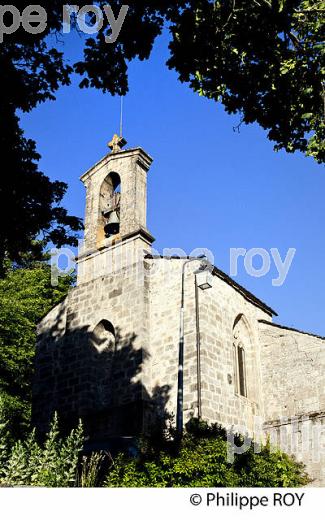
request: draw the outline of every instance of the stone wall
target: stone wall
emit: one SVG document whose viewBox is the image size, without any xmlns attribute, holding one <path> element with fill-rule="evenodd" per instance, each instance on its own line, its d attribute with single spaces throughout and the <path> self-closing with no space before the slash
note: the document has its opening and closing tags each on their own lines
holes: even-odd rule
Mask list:
<svg viewBox="0 0 325 520">
<path fill-rule="evenodd" d="M 79 278 L 79 285 L 71 291 L 65 302 L 52 311 L 39 325 L 39 339 L 36 360 L 36 372 L 34 398 L 34 418 L 39 425 L 45 425 L 56 409 L 65 418 L 81 416 L 91 424 L 97 421 L 97 435 L 126 434 L 148 428 L 152 420 L 166 411 L 175 416 L 176 410 L 182 267 L 185 260 L 160 258 L 147 259 L 139 246 L 134 249 L 139 252 L 138 261 L 114 271 L 117 264 L 113 264 L 109 274 L 82 282 L 85 278 Z M 212 279 L 212 288 L 206 291 L 199 290 L 199 309 L 201 346 L 202 418 L 211 422 L 216 422 L 254 432 L 254 415 L 263 415 L 260 379 L 260 353 L 258 339 L 258 319 L 267 317 L 266 313 L 216 275 Z M 194 272 L 201 264 L 197 260 L 186 267 L 184 330 L 185 351 L 184 368 L 184 421 L 198 414 L 197 343 Z M 240 315 L 246 352 L 247 398 L 236 394 L 233 349 L 235 321 Z M 115 327 L 116 342 L 103 348 L 93 337 L 95 327 L 105 319 Z M 138 406 L 136 419 L 129 420 L 135 402 Z M 105 257 L 110 251 L 104 250 L 99 255 Z M 122 243 L 121 248 L 134 247 Z"/>
<path fill-rule="evenodd" d="M 199 289 L 199 306 L 201 349 L 202 418 L 211 422 L 219 422 L 227 426 L 236 425 L 239 429 L 248 430 L 251 434 L 254 429 L 254 415 L 263 415 L 261 388 L 260 353 L 258 338 L 258 319 L 271 318 L 268 314 L 250 302 L 241 294 L 217 276 L 212 276 L 212 289 L 204 291 Z M 150 331 L 150 356 L 152 388 L 156 385 L 160 387 L 165 386 L 168 391 L 167 409 L 176 414 L 178 354 L 180 323 L 181 285 L 181 273 L 184 260 L 175 259 L 157 258 L 148 261 L 151 272 L 149 297 Z M 184 401 L 185 421 L 192 415 L 197 416 L 198 410 L 197 375 L 197 338 L 195 304 L 195 280 L 194 271 L 198 269 L 200 261 L 189 264 L 186 268 L 185 285 L 185 320 Z M 236 394 L 234 378 L 233 331 L 235 321 L 240 315 L 247 325 L 247 372 L 248 394 L 246 398 Z"/>
<path fill-rule="evenodd" d="M 121 270 L 79 285 L 71 290 L 65 302 L 51 311 L 38 326 L 39 337 L 35 365 L 34 401 L 33 410 L 34 421 L 40 430 L 45 430 L 54 411 L 58 411 L 67 428 L 78 416 L 83 418 L 90 435 L 100 438 L 109 435 L 129 435 L 142 431 L 146 407 L 150 405 L 150 399 L 143 382 L 143 367 L 148 355 L 148 289 L 144 279 L 144 260 L 139 264 L 133 264 Z M 94 329 L 104 320 L 112 324 L 115 330 L 115 340 L 106 345 L 100 338 L 94 337 Z"/>
<path fill-rule="evenodd" d="M 308 472 L 315 480 L 314 485 L 325 485 L 325 339 L 263 322 L 260 322 L 261 359 L 262 375 L 266 420 L 265 429 L 271 436 L 271 440 L 278 443 L 283 450 L 292 453 L 306 464 Z"/>
<path fill-rule="evenodd" d="M 202 304 L 201 317 L 202 329 L 202 375 L 204 383 L 203 404 L 204 415 L 212 421 L 217 421 L 229 427 L 234 425 L 236 430 L 243 430 L 252 435 L 255 429 L 255 417 L 264 415 L 261 387 L 260 352 L 258 337 L 258 319 L 267 317 L 266 313 L 245 299 L 243 295 L 236 291 L 222 280 L 214 276 L 212 289 L 199 293 Z M 240 395 L 236 386 L 236 380 L 234 356 L 234 329 L 237 324 L 242 330 L 242 342 L 245 350 L 246 368 L 247 397 Z"/>
</svg>

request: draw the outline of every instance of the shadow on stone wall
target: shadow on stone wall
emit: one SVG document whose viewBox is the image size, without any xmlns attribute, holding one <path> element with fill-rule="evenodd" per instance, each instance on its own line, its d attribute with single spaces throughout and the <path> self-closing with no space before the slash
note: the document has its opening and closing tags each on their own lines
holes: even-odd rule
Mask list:
<svg viewBox="0 0 325 520">
<path fill-rule="evenodd" d="M 76 426 L 80 417 L 84 424 L 86 436 L 91 442 L 100 442 L 113 437 L 127 437 L 149 432 L 156 427 L 163 428 L 167 418 L 166 405 L 169 399 L 170 386 L 157 387 L 150 393 L 141 382 L 142 368 L 149 355 L 145 349 L 135 347 L 136 335 L 122 336 L 119 329 L 115 329 L 115 339 L 108 340 L 108 336 L 99 337 L 89 332 L 88 327 L 75 328 L 71 326 L 72 316 L 63 337 L 58 335 L 58 325 L 63 316 L 58 316 L 56 324 L 40 335 L 35 355 L 35 373 L 33 389 L 33 409 L 32 420 L 40 436 L 44 435 L 55 412 L 59 415 L 62 430 L 67 431 Z"/>
</svg>

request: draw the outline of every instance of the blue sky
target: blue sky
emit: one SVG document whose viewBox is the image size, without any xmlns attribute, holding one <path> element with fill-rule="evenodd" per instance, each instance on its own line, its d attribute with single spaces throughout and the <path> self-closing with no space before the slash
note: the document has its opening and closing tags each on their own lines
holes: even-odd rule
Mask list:
<svg viewBox="0 0 325 520">
<path fill-rule="evenodd" d="M 242 259 L 238 264 L 238 274 L 235 279 L 278 312 L 277 322 L 325 336 L 324 301 L 325 237 L 324 233 L 325 211 L 324 199 L 325 187 L 325 172 L 323 167 L 299 154 L 275 153 L 263 130 L 256 125 L 242 126 L 239 133 L 232 131 L 239 121 L 239 116 L 226 115 L 222 107 L 195 94 L 186 85 L 179 82 L 175 73 L 167 69 L 165 62 L 168 55 L 166 36 L 158 40 L 153 54 L 149 62 L 133 62 L 130 67 L 130 92 L 125 99 L 124 134 L 130 147 L 142 146 L 154 159 L 148 180 L 148 229 L 156 237 L 155 248 L 161 251 L 165 248 L 179 247 L 189 254 L 197 247 L 208 248 L 214 253 L 216 266 L 230 274 L 230 248 L 277 248 L 284 259 L 289 248 L 296 248 L 296 253 L 284 285 L 275 288 L 271 281 L 278 276 L 273 262 L 269 275 L 259 278 L 249 276 L 245 271 Z M 95 90 L 79 90 L 77 77 L 71 87 L 61 88 L 57 95 L 57 100 L 40 105 L 33 112 L 22 117 L 22 124 L 27 136 L 36 140 L 41 156 L 40 168 L 51 178 L 65 181 L 70 185 L 64 202 L 70 213 L 84 217 L 85 192 L 79 176 L 107 153 L 107 143 L 119 126 L 119 99 Z M 71 35 L 64 39 L 63 49 L 72 60 L 80 55 L 81 37 Z M 256 258 L 256 269 L 261 262 Z"/>
</svg>

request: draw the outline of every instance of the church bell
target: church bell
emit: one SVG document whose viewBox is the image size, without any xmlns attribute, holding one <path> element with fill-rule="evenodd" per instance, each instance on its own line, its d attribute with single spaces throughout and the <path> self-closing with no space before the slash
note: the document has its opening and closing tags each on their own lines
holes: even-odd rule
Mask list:
<svg viewBox="0 0 325 520">
<path fill-rule="evenodd" d="M 113 211 L 109 214 L 107 222 L 104 228 L 105 233 L 107 237 L 118 234 L 119 232 L 120 225 L 120 221 L 118 213 L 115 209 L 114 211 Z"/>
</svg>

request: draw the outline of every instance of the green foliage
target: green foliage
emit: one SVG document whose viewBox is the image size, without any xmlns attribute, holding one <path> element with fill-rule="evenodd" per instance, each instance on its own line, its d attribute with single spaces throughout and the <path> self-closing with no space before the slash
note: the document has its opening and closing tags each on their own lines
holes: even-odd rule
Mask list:
<svg viewBox="0 0 325 520">
<path fill-rule="evenodd" d="M 171 55 L 167 65 L 178 73 L 180 81 L 187 82 L 194 91 L 215 101 L 222 103 L 229 114 L 238 113 L 242 124 L 257 123 L 268 132 L 268 138 L 275 143 L 275 150 L 284 149 L 288 152 L 301 151 L 310 156 L 320 163 L 325 161 L 325 91 L 324 44 L 325 0 L 177 0 L 169 1 L 151 0 L 147 2 L 129 2 L 130 8 L 117 43 L 111 46 L 106 44 L 101 31 L 95 39 L 87 39 L 83 60 L 75 65 L 75 70 L 83 76 L 81 87 L 94 87 L 113 93 L 124 94 L 128 89 L 128 62 L 136 57 L 142 60 L 149 58 L 156 38 L 162 31 L 167 20 L 171 36 L 170 47 Z M 115 10 L 120 1 L 110 2 Z"/>
<path fill-rule="evenodd" d="M 14 438 L 18 438 L 25 432 L 29 422 L 30 414 L 32 371 L 32 365 L 36 340 L 36 324 L 48 311 L 65 297 L 72 280 L 68 278 L 61 278 L 57 287 L 52 287 L 50 268 L 47 264 L 37 263 L 28 268 L 22 269 L 7 268 L 6 278 L 0 280 L 0 422 L 7 422 Z"/>
<path fill-rule="evenodd" d="M 8 458 L 10 445 L 10 439 L 8 427 L 8 424 L 2 420 L 0 415 L 0 478 L 1 480 L 1 475 L 2 469 L 4 466 Z"/>
<path fill-rule="evenodd" d="M 65 244 L 76 245 L 78 231 L 82 228 L 81 220 L 68 214 L 60 204 L 68 185 L 61 182 L 53 182 L 38 169 L 39 155 L 34 141 L 26 138 L 20 126 L 17 111 L 29 112 L 41 102 L 54 99 L 60 85 L 70 85 L 70 76 L 74 71 L 81 76 L 80 87 L 94 87 L 110 93 L 124 95 L 128 90 L 128 64 L 133 59 L 145 60 L 150 57 L 155 40 L 167 24 L 171 35 L 169 67 L 178 73 L 180 81 L 187 82 L 194 91 L 208 98 L 223 104 L 228 113 L 238 113 L 243 123 L 257 123 L 268 132 L 268 138 L 275 142 L 275 150 L 284 149 L 288 152 L 302 151 L 320 163 L 325 160 L 325 96 L 324 39 L 325 0 L 150 0 L 139 2 L 128 2 L 129 10 L 117 42 L 113 45 L 106 44 L 105 37 L 112 32 L 105 17 L 103 29 L 94 37 L 86 39 L 83 59 L 71 66 L 65 62 L 64 54 L 58 51 L 51 36 L 62 30 L 62 10 L 66 0 L 42 1 L 48 16 L 47 30 L 34 36 L 21 27 L 11 35 L 6 35 L 0 47 L 0 68 L 5 79 L 2 83 L 0 101 L 0 150 L 2 162 L 11 169 L 0 179 L 0 277 L 4 275 L 4 263 L 6 258 L 21 264 L 24 253 L 33 253 L 35 258 L 40 259 L 42 250 L 35 240 L 41 236 L 44 245 L 51 242 L 58 246 Z M 110 4 L 117 16 L 122 0 L 111 0 Z M 96 2 L 103 9 L 106 0 Z M 89 3 L 78 2 L 80 8 Z M 21 10 L 28 4 L 20 2 Z"/>
<path fill-rule="evenodd" d="M 84 487 L 91 488 L 100 486 L 101 476 L 101 469 L 103 465 L 105 458 L 104 454 L 95 452 L 88 456 L 84 456 L 82 459 L 81 473 L 78 485 L 78 487 Z"/>
<path fill-rule="evenodd" d="M 64 182 L 53 182 L 38 169 L 38 161 L 40 157 L 36 150 L 35 142 L 25 138 L 22 131 L 19 127 L 19 121 L 11 105 L 9 111 L 4 102 L 13 103 L 3 97 L 0 101 L 0 151 L 4 164 L 8 165 L 9 171 L 1 177 L 0 184 L 0 277 L 4 277 L 4 263 L 6 258 L 17 263 L 22 263 L 24 253 L 32 253 L 37 260 L 42 258 L 42 245 L 52 243 L 59 247 L 65 244 L 77 245 L 78 231 L 82 229 L 81 220 L 68 214 L 60 204 L 68 187 Z M 2 49 L 2 43 L 0 49 L 0 65 L 2 69 L 1 53 Z M 42 237 L 42 242 L 36 241 L 38 237 Z"/>
<path fill-rule="evenodd" d="M 179 453 L 176 455 L 167 451 L 161 451 L 153 458 L 128 459 L 125 455 L 120 455 L 115 461 L 106 483 L 107 487 L 190 487 L 235 486 L 239 485 L 238 478 L 230 464 L 226 463 L 227 449 L 226 443 L 220 439 L 202 439 L 198 441 L 190 436 L 186 436 L 183 441 Z"/>
<path fill-rule="evenodd" d="M 52 32 L 61 30 L 63 1 L 41 2 L 48 12 L 48 30 L 38 35 L 32 35 L 25 31 L 22 27 L 0 45 L 0 67 L 4 80 L 1 85 L 0 108 L 0 151 L 3 163 L 7 168 L 0 181 L 0 276 L 3 276 L 3 265 L 6 257 L 15 262 L 20 262 L 24 253 L 31 252 L 39 259 L 41 251 L 35 240 L 41 235 L 44 243 L 52 242 L 60 247 L 63 243 L 76 245 L 77 233 L 82 228 L 80 219 L 70 216 L 60 204 L 67 188 L 64 182 L 53 182 L 38 169 L 39 155 L 34 141 L 25 137 L 20 125 L 17 111 L 29 112 L 41 102 L 54 98 L 53 94 L 60 86 L 69 84 L 69 78 L 72 68 L 64 63 L 63 54 L 48 43 L 48 35 Z M 18 2 L 20 11 L 27 6 L 28 2 Z"/>
<path fill-rule="evenodd" d="M 102 485 L 109 487 L 294 487 L 303 486 L 310 482 L 302 464 L 297 463 L 293 458 L 277 450 L 272 450 L 268 442 L 259 453 L 255 453 L 253 444 L 244 454 L 236 454 L 233 464 L 228 461 L 227 431 L 221 427 L 193 421 L 188 425 L 188 430 L 180 445 L 174 442 L 165 440 L 160 444 L 143 445 L 137 459 L 123 454 L 118 455 L 114 460 L 110 459 L 110 466 L 107 473 L 107 454 L 95 453 L 87 457 L 80 458 L 83 442 L 83 429 L 81 424 L 65 438 L 60 437 L 57 417 L 55 416 L 44 444 L 40 445 L 36 440 L 34 431 L 23 441 L 19 441 L 12 445 L 7 434 L 7 425 L 0 422 L 0 486 L 82 487 L 98 487 Z M 239 435 L 234 442 L 239 442 Z"/>
<path fill-rule="evenodd" d="M 306 475 L 303 464 L 296 462 L 293 458 L 279 450 L 274 450 L 268 445 L 262 446 L 261 453 L 255 454 L 252 449 L 237 459 L 237 466 L 240 477 L 241 486 L 246 487 L 295 487 L 304 486 L 310 483 L 310 478 Z"/>
<path fill-rule="evenodd" d="M 70 435 L 64 440 L 60 436 L 57 417 L 55 416 L 43 447 L 36 440 L 34 430 L 25 441 L 19 441 L 15 443 L 11 450 L 7 449 L 1 451 L 1 444 L 0 447 L 0 485 L 5 486 L 27 486 L 50 487 L 75 487 L 77 482 L 78 462 L 83 442 L 83 430 L 81 422 L 77 429 L 71 431 Z"/>
<path fill-rule="evenodd" d="M 161 449 L 150 450 L 143 452 L 135 460 L 122 454 L 117 457 L 107 477 L 106 486 L 111 487 L 288 487 L 305 486 L 309 481 L 302 465 L 298 463 L 291 457 L 279 451 L 273 451 L 268 444 L 262 447 L 260 453 L 255 453 L 253 444 L 245 454 L 235 454 L 234 463 L 228 462 L 228 448 L 226 431 L 218 425 L 209 426 L 195 421 L 188 425 L 188 430 L 177 450 L 173 443 Z M 234 442 L 239 442 L 238 435 Z"/>
<path fill-rule="evenodd" d="M 275 0 L 207 1 L 195 2 L 195 7 L 186 9 L 180 15 L 172 28 L 173 40 L 170 46 L 172 55 L 168 65 L 177 70 L 181 81 L 189 82 L 192 89 L 210 99 L 221 101 L 228 113 L 240 113 L 242 124 L 256 122 L 268 131 L 268 138 L 275 142 L 275 150 L 283 148 L 288 152 L 300 151 L 312 156 L 320 163 L 325 161 L 325 132 L 324 119 L 325 79 L 324 56 L 325 50 L 323 42 L 325 19 L 325 2 L 317 0 Z"/>
<path fill-rule="evenodd" d="M 0 423 L 6 424 L 8 432 L 11 431 L 11 439 L 17 439 L 24 436 L 30 427 L 31 409 L 30 399 L 26 395 L 23 397 L 10 394 L 10 387 L 7 392 L 0 387 Z"/>
</svg>

